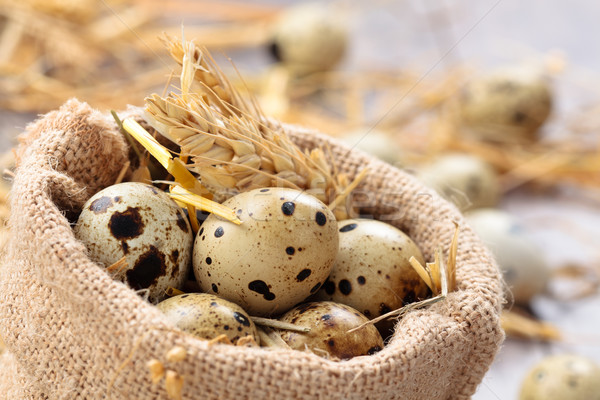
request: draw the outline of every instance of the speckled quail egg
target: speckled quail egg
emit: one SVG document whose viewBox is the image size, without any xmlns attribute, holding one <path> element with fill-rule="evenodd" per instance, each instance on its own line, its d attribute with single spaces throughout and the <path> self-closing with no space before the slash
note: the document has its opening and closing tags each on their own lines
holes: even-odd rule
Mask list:
<svg viewBox="0 0 600 400">
<path fill-rule="evenodd" d="M 329 274 L 337 253 L 338 245 L 337 223 L 333 214 L 321 201 L 305 192 L 282 188 L 264 188 L 241 193 L 227 200 L 224 205 L 234 210 L 243 224 L 237 225 L 213 215 L 207 218 L 196 236 L 193 257 L 194 273 L 203 291 L 216 294 L 240 305 L 252 315 L 270 315 L 284 312 L 299 303 L 318 290 Z"/>
<path fill-rule="evenodd" d="M 193 233 L 185 215 L 178 205 L 165 193 L 148 184 L 133 182 L 127 182 L 108 187 L 95 194 L 85 204 L 74 228 L 75 236 L 85 244 L 91 259 L 107 267 L 126 256 L 128 266 L 122 270 L 115 272 L 115 278 L 125 282 L 134 290 L 147 289 L 148 301 L 155 302 L 164 298 L 164 292 L 169 286 L 177 288 L 183 284 L 190 270 L 193 239 Z"/>
<path fill-rule="evenodd" d="M 354 148 L 361 150 L 390 164 L 396 166 L 401 166 L 402 150 L 399 145 L 392 136 L 381 131 L 368 128 L 361 129 L 351 132 L 341 138 L 345 143 Z"/>
<path fill-rule="evenodd" d="M 371 355 L 382 349 L 384 345 L 383 340 L 377 329 L 372 325 L 368 325 L 352 333 L 347 332 L 368 321 L 366 317 L 351 307 L 338 303 L 324 301 L 326 302 L 309 302 L 297 306 L 280 317 L 281 321 L 311 328 L 310 332 L 305 333 L 288 330 L 280 332 L 281 337 L 292 349 L 304 351 L 308 350 L 320 356 L 330 357 L 340 359 L 348 359 L 363 355 Z"/>
<path fill-rule="evenodd" d="M 236 304 L 211 294 L 205 293 L 190 293 L 172 297 L 162 301 L 157 306 L 174 326 L 185 332 L 203 339 L 213 339 L 223 334 L 227 336 L 234 345 L 241 337 L 250 336 L 259 344 L 259 338 L 257 328 L 246 312 Z"/>
<path fill-rule="evenodd" d="M 583 356 L 572 354 L 548 356 L 533 367 L 522 382 L 519 400 L 600 400 L 600 367 L 593 361 Z"/>
<path fill-rule="evenodd" d="M 338 222 L 339 240 L 339 248 L 337 257 L 330 276 L 313 299 L 320 300 L 327 300 L 345 304 L 356 309 L 369 318 L 374 318 L 410 303 L 428 296 L 429 289 L 410 264 L 409 259 L 413 256 L 424 265 L 424 258 L 419 248 L 405 233 L 391 225 L 377 220 L 363 219 L 351 219 Z"/>
<path fill-rule="evenodd" d="M 272 41 L 271 50 L 274 56 L 293 72 L 302 74 L 332 69 L 341 60 L 345 53 L 348 40 L 348 33 L 342 19 L 332 10 L 331 6 L 316 2 L 293 5 L 281 14 L 272 31 Z"/>
<path fill-rule="evenodd" d="M 445 198 L 453 203 L 462 211 L 484 207 L 491 207 L 497 204 L 500 194 L 500 187 L 496 171 L 486 162 L 475 156 L 467 154 L 448 154 L 440 157 L 431 163 L 423 166 L 418 170 L 417 175 L 426 185 L 432 188 Z"/>
<path fill-rule="evenodd" d="M 501 269 L 508 288 L 515 303 L 526 304 L 535 296 L 544 291 L 550 278 L 550 271 L 546 264 L 541 251 L 527 234 L 525 228 L 515 217 L 504 211 L 495 209 L 478 209 L 465 214 L 467 221 L 493 253 Z"/>
<path fill-rule="evenodd" d="M 536 139 L 538 129 L 547 119 L 551 112 L 552 106 L 552 93 L 548 82 L 542 75 L 532 69 L 512 67 L 499 69 L 487 75 L 472 80 L 463 89 L 458 100 L 461 123 L 468 128 L 470 133 L 484 139 L 500 142 L 522 142 Z"/>
</svg>

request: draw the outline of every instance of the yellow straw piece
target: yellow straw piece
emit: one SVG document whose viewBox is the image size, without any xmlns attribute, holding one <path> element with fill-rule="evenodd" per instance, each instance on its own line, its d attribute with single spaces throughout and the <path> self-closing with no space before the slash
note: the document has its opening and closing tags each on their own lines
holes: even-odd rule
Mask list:
<svg viewBox="0 0 600 400">
<path fill-rule="evenodd" d="M 235 214 L 233 210 L 218 203 L 210 200 L 191 192 L 180 186 L 173 186 L 170 193 L 170 197 L 176 201 L 191 205 L 201 210 L 212 213 L 238 225 L 242 223 Z"/>
<path fill-rule="evenodd" d="M 165 148 L 140 125 L 135 120 L 128 118 L 123 121 L 123 128 L 133 137 L 164 167 L 168 170 L 169 161 L 172 157 L 168 150 Z"/>
<path fill-rule="evenodd" d="M 173 158 L 170 152 L 153 137 L 140 125 L 134 119 L 128 118 L 123 121 L 123 128 L 145 148 L 153 157 L 159 161 L 182 187 L 178 186 L 172 188 L 170 195 L 174 200 L 199 209 L 205 211 L 213 213 L 225 219 L 240 225 L 242 223 L 237 217 L 232 210 L 207 198 L 213 196 L 200 183 L 186 167 L 180 158 Z M 197 231 L 198 223 L 195 217 L 195 210 L 187 209 L 191 212 L 190 217 L 192 223 L 192 227 Z"/>
<path fill-rule="evenodd" d="M 334 199 L 328 206 L 330 210 L 334 210 L 342 201 L 346 199 L 347 196 L 359 185 L 369 172 L 369 168 L 365 168 L 361 170 L 361 171 L 350 185 L 345 188 L 343 192 Z"/>
<path fill-rule="evenodd" d="M 433 283 L 436 289 L 435 294 L 439 294 L 441 290 L 441 263 L 443 263 L 442 258 L 442 252 L 441 248 L 437 248 L 434 254 L 434 262 L 426 264 L 431 274 Z"/>
<path fill-rule="evenodd" d="M 169 297 L 173 297 L 179 295 L 185 294 L 185 292 L 173 287 L 169 287 L 165 290 L 165 294 Z"/>
<path fill-rule="evenodd" d="M 460 228 L 457 222 L 453 221 L 455 226 L 455 230 L 452 241 L 450 246 L 448 259 L 447 263 L 447 267 L 448 281 L 449 291 L 454 291 L 456 287 L 456 262 L 458 242 L 458 236 Z"/>
<path fill-rule="evenodd" d="M 184 187 L 199 195 L 212 198 L 210 193 L 200 183 L 186 167 L 184 163 L 178 158 L 173 158 L 170 152 L 163 146 L 132 118 L 128 118 L 123 121 L 123 128 L 134 138 L 174 177 L 175 181 L 179 183 Z"/>
<path fill-rule="evenodd" d="M 194 233 L 194 234 L 198 232 L 200 224 L 199 223 L 196 213 L 196 208 L 193 206 L 188 204 L 186 207 L 188 211 L 188 214 L 191 226 Z"/>
<path fill-rule="evenodd" d="M 435 289 L 430 276 L 426 269 L 421 264 L 413 255 L 409 260 L 414 269 L 419 275 L 421 278 L 434 293 L 436 292 L 436 289 Z"/>
</svg>

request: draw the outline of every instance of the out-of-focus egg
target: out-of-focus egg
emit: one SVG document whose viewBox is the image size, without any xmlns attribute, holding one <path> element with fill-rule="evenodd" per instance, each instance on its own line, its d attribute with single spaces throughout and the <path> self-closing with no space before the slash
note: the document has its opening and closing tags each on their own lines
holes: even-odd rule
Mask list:
<svg viewBox="0 0 600 400">
<path fill-rule="evenodd" d="M 400 167 L 402 163 L 402 150 L 399 145 L 395 142 L 391 136 L 381 131 L 367 128 L 354 131 L 340 138 L 350 147 L 359 149 L 388 163 L 397 167 Z"/>
<path fill-rule="evenodd" d="M 535 296 L 544 291 L 550 278 L 550 272 L 540 250 L 527 235 L 523 226 L 511 215 L 504 211 L 495 209 L 478 209 L 465 214 L 467 221 L 493 253 L 503 273 L 504 278 L 515 302 L 519 304 L 526 304 Z"/>
<path fill-rule="evenodd" d="M 273 30 L 271 50 L 274 56 L 292 71 L 302 74 L 332 69 L 343 57 L 346 50 L 348 39 L 347 29 L 341 18 L 333 12 L 331 6 L 318 2 L 311 2 L 291 6 L 282 13 Z"/>
<path fill-rule="evenodd" d="M 462 211 L 484 207 L 492 207 L 498 203 L 500 192 L 500 188 L 496 172 L 489 164 L 475 156 L 467 154 L 448 154 L 438 158 L 430 164 L 422 166 L 417 172 L 417 176 L 428 186 L 434 189 L 445 198 L 453 203 Z"/>
<path fill-rule="evenodd" d="M 462 124 L 469 129 L 469 133 L 484 139 L 499 142 L 526 142 L 536 139 L 538 130 L 547 119 L 551 112 L 552 106 L 552 94 L 548 81 L 539 73 L 527 68 L 503 68 L 481 77 L 475 78 L 464 87 L 458 99 L 460 119 Z"/>
<path fill-rule="evenodd" d="M 564 354 L 546 357 L 533 367 L 528 373 L 522 383 L 519 400 L 600 400 L 600 367 L 592 360 L 582 356 L 573 354 Z"/>
</svg>

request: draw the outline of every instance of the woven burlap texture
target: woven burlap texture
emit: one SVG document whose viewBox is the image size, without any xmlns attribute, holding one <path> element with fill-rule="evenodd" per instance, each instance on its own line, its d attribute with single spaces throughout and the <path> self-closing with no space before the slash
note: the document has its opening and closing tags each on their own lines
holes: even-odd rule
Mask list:
<svg viewBox="0 0 600 400">
<path fill-rule="evenodd" d="M 170 327 L 159 311 L 123 284 L 112 280 L 106 272 L 87 257 L 85 247 L 75 239 L 68 218 L 95 192 L 113 182 L 127 158 L 128 148 L 111 117 L 73 99 L 57 110 L 30 124 L 18 150 L 18 165 L 12 193 L 11 239 L 2 263 L 0 285 L 0 331 L 9 351 L 1 358 L 0 397 L 6 399 L 72 399 L 76 398 L 169 399 L 164 380 L 153 385 L 146 362 L 155 358 L 184 378 L 183 399 L 421 399 L 468 399 L 474 393 L 493 360 L 504 337 L 499 320 L 503 300 L 500 274 L 491 256 L 455 208 L 429 190 L 410 175 L 342 145 L 322 134 L 287 125 L 290 136 L 302 149 L 323 145 L 333 153 L 338 169 L 353 176 L 365 166 L 371 171 L 359 191 L 366 209 L 406 231 L 422 249 L 427 260 L 432 260 L 435 248 L 441 245 L 447 250 L 454 231 L 453 219 L 461 224 L 457 274 L 458 290 L 430 308 L 413 311 L 397 323 L 393 339 L 378 353 L 341 362 L 330 361 L 309 353 L 288 350 L 238 347 L 197 340 Z M 167 362 L 166 353 L 178 344 L 188 351 L 184 361 Z"/>
</svg>

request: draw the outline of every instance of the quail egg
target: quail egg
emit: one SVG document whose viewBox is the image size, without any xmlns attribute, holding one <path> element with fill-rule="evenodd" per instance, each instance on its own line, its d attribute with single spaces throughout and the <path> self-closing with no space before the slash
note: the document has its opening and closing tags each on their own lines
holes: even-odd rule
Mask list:
<svg viewBox="0 0 600 400">
<path fill-rule="evenodd" d="M 500 194 L 500 187 L 496 171 L 488 164 L 476 156 L 456 153 L 444 155 L 433 162 L 420 168 L 417 175 L 426 185 L 434 189 L 442 196 L 453 203 L 462 211 L 484 207 L 491 207 L 497 204 Z"/>
<path fill-rule="evenodd" d="M 241 193 L 227 200 L 224 205 L 234 210 L 242 222 L 239 226 L 212 214 L 207 218 L 196 236 L 193 257 L 194 274 L 203 291 L 215 294 L 238 304 L 253 315 L 269 315 L 283 313 L 318 290 L 329 274 L 338 251 L 338 236 L 336 219 L 326 205 L 311 195 L 297 190 L 281 188 L 264 188 Z"/>
<path fill-rule="evenodd" d="M 528 68 L 502 68 L 487 75 L 471 81 L 463 89 L 458 100 L 460 117 L 462 124 L 470 129 L 470 133 L 484 139 L 500 142 L 522 142 L 536 139 L 538 129 L 547 119 L 551 112 L 552 104 L 552 95 L 548 82 L 538 73 Z"/>
<path fill-rule="evenodd" d="M 280 332 L 281 337 L 292 349 L 304 351 L 308 350 L 320 356 L 330 357 L 340 359 L 348 359 L 363 355 L 371 355 L 382 349 L 384 345 L 383 340 L 377 329 L 371 324 L 351 333 L 347 331 L 355 328 L 368 321 L 366 317 L 356 310 L 346 305 L 326 301 L 324 302 L 309 302 L 297 306 L 280 317 L 281 321 L 311 328 L 310 332 L 304 333 L 287 330 Z"/>
<path fill-rule="evenodd" d="M 339 248 L 337 257 L 330 276 L 313 299 L 320 300 L 327 300 L 345 304 L 356 309 L 369 318 L 374 318 L 410 303 L 428 296 L 429 289 L 410 264 L 409 259 L 413 256 L 424 265 L 424 258 L 419 248 L 405 233 L 391 225 L 377 220 L 363 219 L 351 219 L 338 222 L 339 240 Z"/>
<path fill-rule="evenodd" d="M 467 221 L 493 253 L 501 269 L 508 288 L 511 292 L 515 303 L 525 305 L 536 295 L 544 291 L 550 278 L 550 271 L 546 264 L 541 251 L 527 235 L 524 226 L 513 216 L 504 211 L 495 209 L 478 209 L 465 214 Z"/>
<path fill-rule="evenodd" d="M 399 145 L 395 142 L 392 136 L 378 130 L 374 130 L 370 128 L 364 128 L 366 129 L 353 131 L 341 138 L 350 146 L 354 148 L 354 147 L 378 158 L 392 165 L 397 166 L 401 166 L 401 160 L 402 150 Z"/>
<path fill-rule="evenodd" d="M 573 354 L 564 354 L 547 357 L 533 367 L 522 382 L 519 400 L 600 400 L 600 367 L 591 360 L 585 357 Z"/>
<path fill-rule="evenodd" d="M 98 192 L 86 202 L 74 228 L 75 236 L 85 244 L 91 259 L 107 267 L 126 256 L 127 266 L 123 270 L 115 272 L 115 277 L 136 290 L 147 289 L 148 301 L 155 302 L 164 298 L 165 291 L 169 286 L 177 288 L 182 286 L 190 270 L 193 239 L 193 233 L 185 215 L 178 205 L 165 193 L 151 185 L 135 182 L 127 182 L 108 187 Z"/>
<path fill-rule="evenodd" d="M 341 60 L 345 53 L 348 39 L 348 33 L 343 21 L 333 12 L 332 7 L 316 2 L 292 6 L 283 12 L 273 29 L 271 50 L 274 56 L 291 70 L 303 74 L 331 69 Z"/>
<path fill-rule="evenodd" d="M 227 336 L 234 345 L 241 337 L 250 336 L 258 343 L 259 339 L 258 332 L 254 323 L 243 309 L 237 305 L 214 295 L 203 293 L 190 293 L 172 297 L 162 301 L 157 306 L 172 324 L 183 331 L 203 339 L 213 339 L 223 334 Z"/>
</svg>

